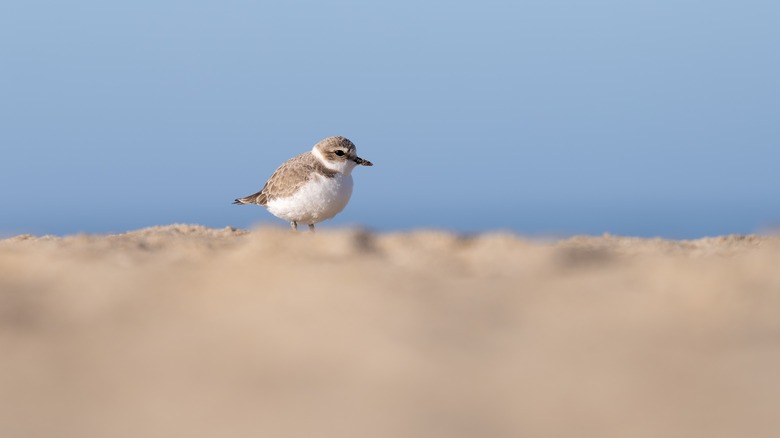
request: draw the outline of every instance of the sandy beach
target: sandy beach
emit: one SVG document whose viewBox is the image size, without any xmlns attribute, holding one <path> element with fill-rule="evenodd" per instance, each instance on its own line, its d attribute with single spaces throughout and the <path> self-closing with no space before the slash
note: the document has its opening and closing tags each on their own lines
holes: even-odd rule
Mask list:
<svg viewBox="0 0 780 438">
<path fill-rule="evenodd" d="M 780 429 L 780 237 L 751 235 L 680 241 L 605 236 L 536 241 L 504 232 L 463 237 L 440 231 L 382 234 L 351 230 L 331 230 L 294 234 L 284 228 L 213 229 L 192 225 L 170 225 L 115 235 L 19 236 L 0 241 L 0 437 L 676 437 L 775 437 Z"/>
</svg>

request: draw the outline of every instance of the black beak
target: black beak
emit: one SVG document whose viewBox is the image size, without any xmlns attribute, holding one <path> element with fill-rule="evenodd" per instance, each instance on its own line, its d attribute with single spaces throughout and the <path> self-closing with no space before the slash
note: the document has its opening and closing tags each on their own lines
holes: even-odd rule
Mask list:
<svg viewBox="0 0 780 438">
<path fill-rule="evenodd" d="M 359 165 L 367 166 L 371 166 L 373 165 L 370 161 L 363 159 L 359 157 L 355 157 L 353 161 L 357 163 Z"/>
</svg>

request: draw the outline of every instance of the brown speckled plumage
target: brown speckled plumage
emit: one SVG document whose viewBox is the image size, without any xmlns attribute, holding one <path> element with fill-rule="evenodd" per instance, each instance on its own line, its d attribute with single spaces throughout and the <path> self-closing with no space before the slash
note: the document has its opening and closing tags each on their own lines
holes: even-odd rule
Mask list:
<svg viewBox="0 0 780 438">
<path fill-rule="evenodd" d="M 272 175 L 260 191 L 247 197 L 236 199 L 234 203 L 241 204 L 256 204 L 265 206 L 270 199 L 290 196 L 312 178 L 315 173 L 320 173 L 329 178 L 333 177 L 338 173 L 327 168 L 310 152 L 306 152 L 290 159 L 282 164 Z"/>
</svg>

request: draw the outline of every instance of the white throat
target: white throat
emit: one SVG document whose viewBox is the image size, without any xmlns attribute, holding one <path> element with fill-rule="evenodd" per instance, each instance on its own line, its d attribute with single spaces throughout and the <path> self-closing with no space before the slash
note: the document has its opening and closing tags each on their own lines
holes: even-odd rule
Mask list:
<svg viewBox="0 0 780 438">
<path fill-rule="evenodd" d="M 323 164 L 326 168 L 346 175 L 350 175 L 352 171 L 357 164 L 353 160 L 335 161 L 327 160 L 315 146 L 312 150 L 312 153 L 318 161 Z"/>
</svg>

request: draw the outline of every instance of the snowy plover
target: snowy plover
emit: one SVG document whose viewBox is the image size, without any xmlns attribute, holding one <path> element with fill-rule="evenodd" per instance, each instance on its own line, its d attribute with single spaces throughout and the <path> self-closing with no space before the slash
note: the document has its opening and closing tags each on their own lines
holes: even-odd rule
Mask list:
<svg viewBox="0 0 780 438">
<path fill-rule="evenodd" d="M 356 165 L 372 166 L 372 163 L 357 156 L 355 145 L 349 140 L 340 136 L 331 136 L 317 143 L 310 152 L 303 153 L 284 162 L 272 175 L 260 191 L 247 197 L 235 199 L 234 204 L 257 204 L 265 207 L 275 216 L 290 222 L 292 229 L 297 230 L 298 222 L 309 224 L 309 229 L 313 232 L 315 224 L 331 218 L 343 210 L 350 199 L 353 187 L 352 171 Z"/>
</svg>

